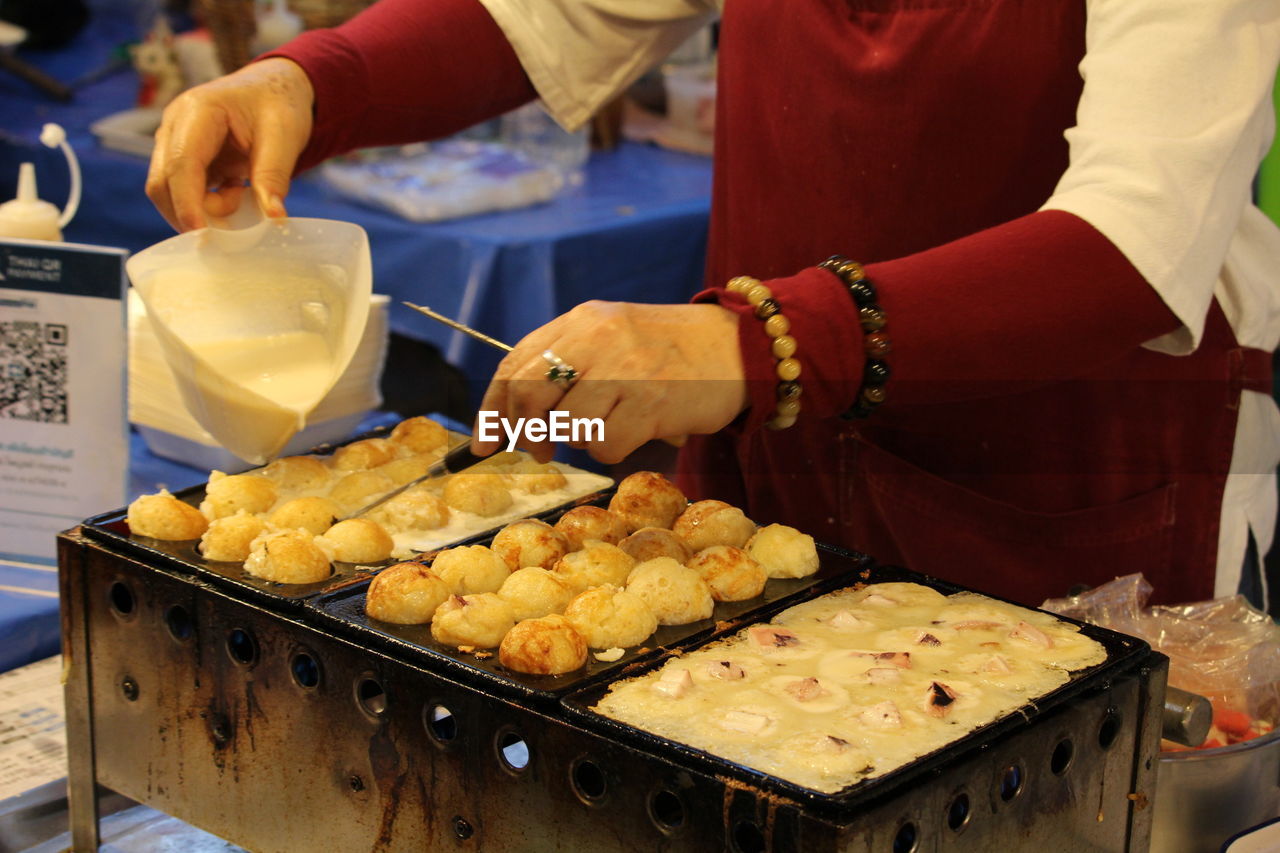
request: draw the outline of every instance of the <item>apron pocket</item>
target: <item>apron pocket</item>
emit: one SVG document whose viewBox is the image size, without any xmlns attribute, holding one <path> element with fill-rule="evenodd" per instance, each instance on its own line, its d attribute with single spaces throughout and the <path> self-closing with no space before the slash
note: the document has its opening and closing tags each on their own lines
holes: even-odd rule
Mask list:
<svg viewBox="0 0 1280 853">
<path fill-rule="evenodd" d="M 1118 503 L 1061 513 L 1032 512 L 979 494 L 920 469 L 864 441 L 859 441 L 857 455 L 861 482 L 880 519 L 897 546 L 907 568 L 1037 606 L 1046 598 L 1064 595 L 1071 586 L 1082 583 L 1094 586 L 1118 576 L 1140 571 L 1152 578 L 1164 573 L 1171 554 L 1176 484 L 1170 483 Z"/>
</svg>

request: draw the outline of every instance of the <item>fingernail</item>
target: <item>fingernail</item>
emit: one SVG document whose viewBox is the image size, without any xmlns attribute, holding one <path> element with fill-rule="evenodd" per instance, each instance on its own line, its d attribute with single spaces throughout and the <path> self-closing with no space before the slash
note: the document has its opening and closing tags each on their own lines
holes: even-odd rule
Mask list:
<svg viewBox="0 0 1280 853">
<path fill-rule="evenodd" d="M 280 218 L 286 216 L 286 212 L 284 206 L 282 198 L 278 195 L 273 195 L 269 197 L 267 209 L 267 215 L 273 218 Z"/>
</svg>

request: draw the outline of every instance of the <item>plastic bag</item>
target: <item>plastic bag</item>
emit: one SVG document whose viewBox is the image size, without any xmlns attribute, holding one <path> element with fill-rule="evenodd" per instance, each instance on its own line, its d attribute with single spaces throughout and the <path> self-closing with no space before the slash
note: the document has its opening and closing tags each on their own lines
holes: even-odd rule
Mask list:
<svg viewBox="0 0 1280 853">
<path fill-rule="evenodd" d="M 1169 684 L 1208 697 L 1215 707 L 1215 726 L 1223 744 L 1262 733 L 1280 723 L 1280 628 L 1268 615 L 1252 607 L 1242 596 L 1171 606 L 1146 606 L 1153 588 L 1140 574 L 1124 576 L 1075 597 L 1045 601 L 1043 609 L 1139 637 L 1170 657 Z"/>
</svg>

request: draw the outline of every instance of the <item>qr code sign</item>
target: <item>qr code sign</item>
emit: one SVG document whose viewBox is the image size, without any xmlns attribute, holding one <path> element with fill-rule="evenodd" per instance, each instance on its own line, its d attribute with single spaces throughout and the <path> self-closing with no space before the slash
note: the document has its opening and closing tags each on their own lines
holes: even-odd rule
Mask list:
<svg viewBox="0 0 1280 853">
<path fill-rule="evenodd" d="M 68 330 L 66 324 L 44 323 L 25 321 L 0 321 L 0 417 L 50 423 L 67 423 L 67 350 Z"/>
</svg>

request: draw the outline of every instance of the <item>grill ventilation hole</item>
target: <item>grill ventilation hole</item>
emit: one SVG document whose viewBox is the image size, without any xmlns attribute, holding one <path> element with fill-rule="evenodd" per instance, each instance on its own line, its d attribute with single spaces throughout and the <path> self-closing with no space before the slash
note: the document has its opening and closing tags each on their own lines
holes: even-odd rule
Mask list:
<svg viewBox="0 0 1280 853">
<path fill-rule="evenodd" d="M 248 666 L 256 661 L 258 653 L 256 642 L 251 634 L 244 629 L 236 628 L 229 633 L 227 641 L 227 649 L 233 660 L 240 664 Z"/>
<path fill-rule="evenodd" d="M 318 686 L 320 682 L 320 668 L 318 662 L 309 654 L 300 652 L 295 655 L 291 662 L 291 673 L 296 684 L 305 689 L 312 689 Z"/>
<path fill-rule="evenodd" d="M 528 766 L 530 759 L 530 753 L 528 745 L 520 735 L 514 732 L 508 731 L 501 734 L 497 743 L 500 760 L 509 769 L 517 771 L 524 770 Z"/>
<path fill-rule="evenodd" d="M 1056 775 L 1062 775 L 1068 770 L 1071 765 L 1074 753 L 1074 747 L 1072 742 L 1069 738 L 1065 738 L 1058 743 L 1053 752 L 1051 757 L 1050 766 L 1051 771 Z"/>
<path fill-rule="evenodd" d="M 112 584 L 109 590 L 109 598 L 111 607 L 119 616 L 128 616 L 133 613 L 135 606 L 135 599 L 131 589 L 125 582 L 117 581 Z"/>
<path fill-rule="evenodd" d="M 748 821 L 738 821 L 733 828 L 732 840 L 733 850 L 737 853 L 762 853 L 766 850 L 764 837 L 759 828 L 755 823 Z"/>
<path fill-rule="evenodd" d="M 1115 709 L 1109 709 L 1100 726 L 1098 736 L 1098 742 L 1100 747 L 1105 750 L 1111 747 L 1119 733 L 1121 726 L 1121 722 L 1119 714 Z"/>
<path fill-rule="evenodd" d="M 649 809 L 651 818 L 659 828 L 668 831 L 677 829 L 684 824 L 684 805 L 679 795 L 668 789 L 662 788 L 651 794 L 649 801 Z"/>
<path fill-rule="evenodd" d="M 373 678 L 365 675 L 356 683 L 356 696 L 357 702 L 361 709 L 373 717 L 380 717 L 387 711 L 387 699 L 385 691 L 380 683 Z"/>
<path fill-rule="evenodd" d="M 581 759 L 573 765 L 571 776 L 574 790 L 580 798 L 592 802 L 600 800 L 607 791 L 607 781 L 604 773 L 598 765 L 587 759 Z"/>
<path fill-rule="evenodd" d="M 450 709 L 440 704 L 427 706 L 424 712 L 424 723 L 429 736 L 441 743 L 445 743 L 454 739 L 458 733 L 457 719 Z"/>
<path fill-rule="evenodd" d="M 1004 770 L 1000 781 L 1000 793 L 1001 799 L 1007 802 L 1012 800 L 1021 792 L 1023 785 L 1023 772 L 1020 766 L 1015 764 L 1008 767 Z"/>
<path fill-rule="evenodd" d="M 914 823 L 909 822 L 902 825 L 894 838 L 892 849 L 893 853 L 914 853 L 917 849 L 918 836 L 916 827 Z"/>
<path fill-rule="evenodd" d="M 165 612 L 165 623 L 172 638 L 179 643 L 186 642 L 194 635 L 194 623 L 186 609 L 179 605 L 173 605 Z"/>
<path fill-rule="evenodd" d="M 959 832 L 967 823 L 970 816 L 970 802 L 966 793 L 960 793 L 952 800 L 947 813 L 947 823 L 950 829 Z"/>
</svg>

